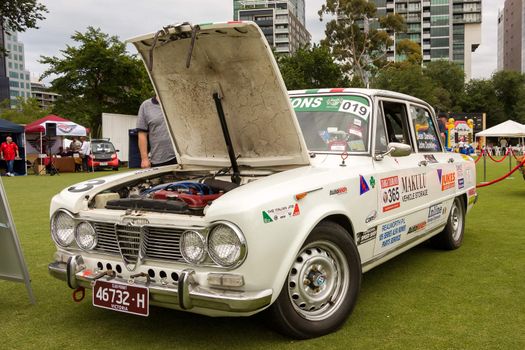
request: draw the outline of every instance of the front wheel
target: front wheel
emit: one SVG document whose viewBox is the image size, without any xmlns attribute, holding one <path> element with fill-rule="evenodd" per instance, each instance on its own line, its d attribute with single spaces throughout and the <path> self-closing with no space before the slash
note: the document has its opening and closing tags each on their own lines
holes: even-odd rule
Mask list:
<svg viewBox="0 0 525 350">
<path fill-rule="evenodd" d="M 342 326 L 352 311 L 356 303 L 361 283 L 361 264 L 358 252 L 353 239 L 345 229 L 333 222 L 324 222 L 315 227 L 294 260 L 280 294 L 268 311 L 269 319 L 279 332 L 297 339 L 305 339 L 321 336 L 334 331 Z"/>
<path fill-rule="evenodd" d="M 464 235 L 465 217 L 465 207 L 460 197 L 456 197 L 453 202 L 448 220 L 444 230 L 431 239 L 434 246 L 441 249 L 452 250 L 459 248 L 462 244 Z"/>
</svg>

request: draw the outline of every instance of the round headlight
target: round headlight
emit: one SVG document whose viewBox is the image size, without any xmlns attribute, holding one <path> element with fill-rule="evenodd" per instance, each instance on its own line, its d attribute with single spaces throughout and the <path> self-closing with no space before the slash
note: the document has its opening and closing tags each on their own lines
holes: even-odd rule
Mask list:
<svg viewBox="0 0 525 350">
<path fill-rule="evenodd" d="M 204 239 L 201 234 L 195 231 L 188 230 L 182 233 L 180 244 L 182 257 L 189 263 L 197 264 L 203 261 L 205 257 L 205 243 Z"/>
<path fill-rule="evenodd" d="M 246 255 L 246 245 L 244 237 L 239 229 L 232 224 L 220 223 L 213 227 L 213 228 L 208 236 L 208 253 L 214 262 L 224 267 L 232 267 L 243 261 Z"/>
<path fill-rule="evenodd" d="M 74 237 L 75 222 L 73 217 L 70 213 L 61 210 L 55 213 L 51 220 L 51 229 L 52 237 L 57 244 L 63 247 L 68 247 L 73 243 Z"/>
<path fill-rule="evenodd" d="M 84 250 L 91 250 L 95 248 L 97 243 L 97 236 L 96 232 L 94 228 L 90 223 L 86 222 L 82 222 L 76 226 L 75 233 L 75 239 L 79 247 Z"/>
</svg>

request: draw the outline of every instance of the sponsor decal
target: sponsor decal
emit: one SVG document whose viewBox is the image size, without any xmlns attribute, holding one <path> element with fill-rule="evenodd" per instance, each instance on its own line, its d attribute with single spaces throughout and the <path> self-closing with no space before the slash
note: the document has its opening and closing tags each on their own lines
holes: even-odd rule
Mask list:
<svg viewBox="0 0 525 350">
<path fill-rule="evenodd" d="M 296 204 L 292 204 L 274 208 L 262 211 L 263 223 L 270 223 L 275 221 L 288 219 L 288 218 L 300 215 L 300 209 L 297 203 Z"/>
<path fill-rule="evenodd" d="M 380 179 L 381 189 L 382 207 L 382 211 L 385 212 L 401 207 L 400 206 L 399 179 L 398 176 L 392 176 L 384 179 Z"/>
<path fill-rule="evenodd" d="M 426 221 L 419 223 L 408 228 L 407 234 L 415 233 L 415 232 L 423 230 L 426 226 Z"/>
<path fill-rule="evenodd" d="M 360 119 L 355 118 L 353 121 L 353 124 L 359 127 L 361 127 L 362 123 Z"/>
<path fill-rule="evenodd" d="M 456 177 L 455 172 L 448 173 L 444 173 L 443 174 L 442 169 L 437 169 L 438 177 L 441 184 L 442 190 L 443 191 L 450 189 L 455 187 L 455 181 Z"/>
<path fill-rule="evenodd" d="M 468 184 L 471 185 L 473 181 L 472 173 L 471 169 L 468 169 L 468 167 L 465 171 L 465 175 L 466 175 L 465 177 Z"/>
<path fill-rule="evenodd" d="M 471 188 L 473 189 L 469 189 L 468 192 L 468 196 L 475 196 L 476 194 L 476 188 Z"/>
<path fill-rule="evenodd" d="M 405 219 L 401 218 L 396 220 L 389 223 L 383 224 L 381 228 L 381 233 L 379 237 L 379 240 L 381 248 L 387 247 L 395 243 L 400 241 L 401 237 L 401 234 L 405 232 L 407 228 L 406 227 Z"/>
<path fill-rule="evenodd" d="M 463 178 L 459 178 L 458 181 L 458 189 L 463 189 L 464 187 L 464 180 Z"/>
<path fill-rule="evenodd" d="M 362 195 L 370 190 L 368 185 L 366 181 L 363 176 L 360 175 L 360 195 Z"/>
<path fill-rule="evenodd" d="M 330 190 L 329 192 L 330 196 L 335 195 L 347 194 L 348 192 L 347 187 L 338 187 L 340 188 Z"/>
<path fill-rule="evenodd" d="M 375 240 L 375 239 L 377 235 L 377 227 L 373 227 L 364 232 L 359 232 L 357 235 L 357 244 L 359 245 Z"/>
<path fill-rule="evenodd" d="M 326 100 L 326 103 L 327 107 L 333 107 L 338 108 L 341 103 L 343 100 L 343 98 L 341 97 L 331 97 Z"/>
<path fill-rule="evenodd" d="M 362 133 L 361 129 L 357 127 L 351 126 L 349 129 L 349 134 L 352 134 L 360 138 L 362 138 Z"/>
<path fill-rule="evenodd" d="M 442 217 L 446 211 L 447 210 L 443 207 L 443 203 L 439 203 L 429 207 L 428 217 L 427 222 L 429 224 L 433 222 L 434 222 Z"/>
<path fill-rule="evenodd" d="M 424 158 L 427 162 L 432 163 L 438 163 L 438 162 L 434 156 L 435 155 L 424 155 Z"/>
<path fill-rule="evenodd" d="M 401 176 L 401 188 L 403 194 L 401 198 L 403 202 L 410 201 L 419 198 L 424 197 L 428 195 L 426 173 L 417 174 L 408 176 Z"/>
<path fill-rule="evenodd" d="M 464 177 L 463 166 L 463 164 L 457 164 L 456 167 L 456 173 L 458 178 L 463 177 Z"/>
<path fill-rule="evenodd" d="M 373 188 L 375 188 L 376 181 L 374 177 L 372 176 L 369 180 L 370 186 Z"/>
<path fill-rule="evenodd" d="M 371 211 L 368 215 L 365 220 L 365 223 L 369 223 L 377 218 L 377 211 L 373 210 L 374 211 Z"/>
<path fill-rule="evenodd" d="M 474 196 L 470 197 L 469 197 L 468 201 L 468 205 L 473 205 L 476 199 L 476 197 Z"/>
<path fill-rule="evenodd" d="M 71 192 L 75 193 L 84 192 L 93 189 L 94 187 L 105 183 L 105 180 L 99 179 L 95 179 L 97 180 L 91 180 L 72 186 L 68 188 L 68 191 Z"/>
<path fill-rule="evenodd" d="M 68 134 L 69 133 L 74 130 L 77 126 L 78 125 L 71 125 L 58 123 L 57 126 L 58 129 L 64 133 Z"/>
</svg>

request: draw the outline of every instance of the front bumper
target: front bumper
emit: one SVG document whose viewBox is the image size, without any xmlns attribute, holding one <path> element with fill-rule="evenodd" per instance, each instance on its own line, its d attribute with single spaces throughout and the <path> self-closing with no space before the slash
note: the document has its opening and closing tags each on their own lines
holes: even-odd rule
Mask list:
<svg viewBox="0 0 525 350">
<path fill-rule="evenodd" d="M 236 313 L 252 313 L 262 309 L 270 304 L 273 290 L 249 291 L 222 290 L 200 286 L 193 280 L 194 269 L 183 270 L 177 283 L 169 284 L 154 283 L 146 279 L 142 281 L 135 280 L 131 283 L 149 288 L 150 304 L 170 308 L 188 310 L 198 308 Z M 91 288 L 98 274 L 87 273 L 82 257 L 78 255 L 69 258 L 67 263 L 59 261 L 54 262 L 48 265 L 49 273 L 54 277 L 66 281 L 69 287 L 73 289 L 80 287 Z M 106 281 L 114 281 L 129 284 L 128 280 L 118 277 L 103 276 L 99 278 Z"/>
</svg>

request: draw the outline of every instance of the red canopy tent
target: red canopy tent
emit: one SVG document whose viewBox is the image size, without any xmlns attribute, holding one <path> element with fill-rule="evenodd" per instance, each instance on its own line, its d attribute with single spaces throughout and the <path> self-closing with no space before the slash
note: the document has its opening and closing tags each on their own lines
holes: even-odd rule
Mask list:
<svg viewBox="0 0 525 350">
<path fill-rule="evenodd" d="M 40 154 L 44 153 L 44 143 L 46 151 L 52 153 L 57 153 L 59 147 L 62 143 L 57 143 L 57 137 L 70 137 L 87 136 L 90 130 L 74 122 L 55 115 L 49 115 L 25 126 L 28 153 L 36 153 Z M 40 137 L 30 136 L 32 134 L 38 134 Z M 43 140 L 43 135 L 47 136 L 45 142 Z"/>
</svg>

